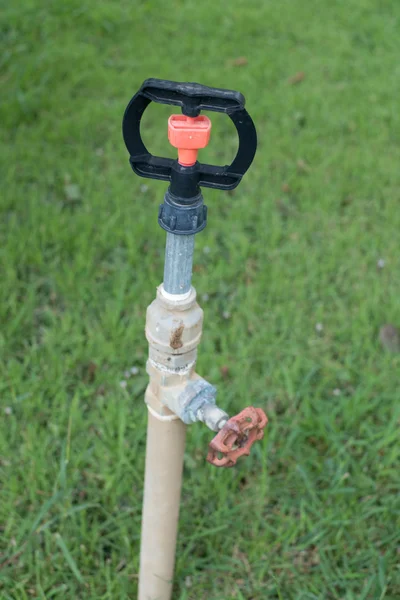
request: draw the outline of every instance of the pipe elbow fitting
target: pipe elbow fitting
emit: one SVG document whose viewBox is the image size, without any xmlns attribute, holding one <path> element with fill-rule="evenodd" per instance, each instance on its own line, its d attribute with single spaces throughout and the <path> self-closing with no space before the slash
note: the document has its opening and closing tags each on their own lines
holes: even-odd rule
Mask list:
<svg viewBox="0 0 400 600">
<path fill-rule="evenodd" d="M 190 424 L 199 421 L 205 423 L 207 427 L 214 431 L 218 431 L 230 417 L 216 405 L 216 388 L 196 373 L 192 372 L 190 378 L 185 378 L 180 382 L 174 382 L 168 381 L 168 378 L 164 379 L 152 394 L 149 388 L 146 397 L 146 402 L 151 405 L 151 400 L 150 396 L 156 396 L 160 404 L 168 409 L 178 417 L 186 424 Z"/>
<path fill-rule="evenodd" d="M 214 431 L 218 431 L 229 418 L 227 414 L 216 405 L 216 388 L 204 379 L 196 374 L 194 378 L 188 381 L 184 387 L 172 400 L 173 407 L 169 402 L 169 408 L 179 416 L 184 423 L 188 424 L 200 421 L 204 423 Z"/>
</svg>

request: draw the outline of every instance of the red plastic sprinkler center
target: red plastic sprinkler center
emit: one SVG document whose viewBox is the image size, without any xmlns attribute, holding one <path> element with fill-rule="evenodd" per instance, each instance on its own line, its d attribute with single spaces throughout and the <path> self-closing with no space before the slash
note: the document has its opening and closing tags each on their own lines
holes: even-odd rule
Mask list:
<svg viewBox="0 0 400 600">
<path fill-rule="evenodd" d="M 196 117 L 189 117 L 185 115 L 171 115 L 168 120 L 168 138 L 172 146 L 178 149 L 178 162 L 183 166 L 191 166 L 195 164 L 197 159 L 198 150 L 207 146 L 210 138 L 211 126 L 211 120 L 206 116 L 201 115 Z"/>
</svg>

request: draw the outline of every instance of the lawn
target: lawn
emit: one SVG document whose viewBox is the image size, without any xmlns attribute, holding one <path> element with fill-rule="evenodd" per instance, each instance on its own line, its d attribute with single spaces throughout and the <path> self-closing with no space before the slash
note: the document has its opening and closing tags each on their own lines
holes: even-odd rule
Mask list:
<svg viewBox="0 0 400 600">
<path fill-rule="evenodd" d="M 249 403 L 265 408 L 270 421 L 264 441 L 234 469 L 217 470 L 204 461 L 212 434 L 201 424 L 189 426 L 173 600 L 394 600 L 400 598 L 400 395 L 399 382 L 400 354 L 386 350 L 379 341 L 379 329 L 385 322 L 400 326 L 400 110 L 400 4 L 395 0 L 347 0 L 198 2 L 194 0 L 94 2 L 86 0 L 45 3 L 29 0 L 2 4 L 1 92 L 0 357 L 0 600 L 120 600 L 136 598 L 145 438 L 146 341 L 143 333 L 145 312 L 162 278 L 165 234 L 157 225 L 157 210 L 167 184 L 138 178 L 131 171 L 121 133 L 121 119 L 128 100 L 148 76 L 241 90 L 258 129 L 259 147 L 254 164 L 234 194 L 204 189 L 209 211 L 208 227 L 196 239 L 194 284 L 205 313 L 205 326 L 197 371 L 219 388 L 219 405 L 233 415 Z M 227 118 L 216 114 L 210 146 L 199 159 L 223 165 L 233 158 L 237 142 Z M 165 137 L 168 108 L 152 105 L 143 121 L 144 136 L 153 153 L 175 156 Z"/>
</svg>

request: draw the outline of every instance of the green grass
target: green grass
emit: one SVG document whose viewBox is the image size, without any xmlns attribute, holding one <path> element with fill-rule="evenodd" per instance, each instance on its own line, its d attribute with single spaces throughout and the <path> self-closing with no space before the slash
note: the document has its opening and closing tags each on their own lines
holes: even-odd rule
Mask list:
<svg viewBox="0 0 400 600">
<path fill-rule="evenodd" d="M 233 414 L 249 403 L 266 408 L 270 421 L 265 439 L 235 470 L 215 470 L 204 461 L 211 434 L 203 425 L 190 426 L 185 466 L 174 600 L 394 600 L 400 596 L 399 355 L 385 353 L 378 342 L 378 328 L 385 322 L 400 324 L 399 242 L 400 220 L 399 3 L 395 1 L 350 0 L 197 2 L 193 0 L 94 2 L 86 0 L 46 3 L 3 3 L 1 73 L 1 176 L 0 397 L 1 401 L 0 600 L 136 598 L 146 417 L 143 401 L 147 347 L 143 331 L 145 311 L 162 277 L 164 236 L 155 218 L 166 184 L 139 179 L 131 172 L 121 134 L 121 119 L 128 100 L 147 76 L 195 82 L 241 90 L 258 128 L 259 148 L 253 167 L 234 194 L 204 190 L 209 210 L 209 227 L 197 237 L 194 283 L 206 315 L 198 371 L 219 388 L 219 404 Z M 201 159 L 216 163 L 228 163 L 237 147 L 233 132 L 221 115 L 216 115 L 211 143 Z M 144 121 L 145 137 L 155 154 L 174 155 L 166 140 L 166 108 L 152 106 Z M 124 371 L 134 365 L 140 369 L 123 390 Z M 299 84 L 288 80 L 299 71 L 306 75 Z M 243 66 L 233 64 L 239 56 L 248 59 Z"/>
</svg>

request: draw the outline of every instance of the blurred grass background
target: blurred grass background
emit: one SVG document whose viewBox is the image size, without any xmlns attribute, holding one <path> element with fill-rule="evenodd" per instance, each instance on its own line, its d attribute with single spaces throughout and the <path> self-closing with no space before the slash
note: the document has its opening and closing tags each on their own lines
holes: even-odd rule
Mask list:
<svg viewBox="0 0 400 600">
<path fill-rule="evenodd" d="M 400 324 L 399 244 L 400 122 L 398 105 L 400 4 L 396 1 L 350 0 L 197 2 L 193 0 L 93 2 L 87 0 L 46 3 L 27 0 L 21 3 L 2 3 L 1 107 L 0 112 L 1 201 L 0 372 L 1 425 L 0 430 L 0 595 L 3 600 L 136 598 L 146 413 L 143 403 L 147 347 L 143 332 L 145 312 L 162 277 L 165 235 L 155 219 L 166 184 L 134 177 L 121 136 L 121 120 L 126 104 L 145 78 L 156 77 L 236 89 L 244 93 L 259 136 L 259 150 L 251 170 L 233 195 L 205 189 L 209 226 L 197 237 L 194 282 L 206 317 L 198 371 L 219 388 L 219 404 L 233 414 L 249 403 L 266 408 L 270 421 L 265 439 L 235 470 L 216 470 L 204 462 L 211 434 L 201 424 L 189 427 L 174 600 L 325 600 L 394 600 L 400 597 L 399 354 L 384 351 L 377 336 L 382 323 Z M 226 165 L 234 155 L 238 143 L 227 119 L 215 115 L 211 144 L 199 159 Z M 165 136 L 168 108 L 152 105 L 143 122 L 144 137 L 153 153 L 174 156 Z"/>
</svg>

